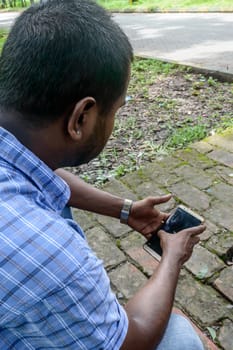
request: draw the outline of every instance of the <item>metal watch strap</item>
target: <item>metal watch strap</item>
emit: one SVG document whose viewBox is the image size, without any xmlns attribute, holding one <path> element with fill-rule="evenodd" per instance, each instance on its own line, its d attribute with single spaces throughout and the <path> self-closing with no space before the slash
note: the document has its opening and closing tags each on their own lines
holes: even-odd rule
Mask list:
<svg viewBox="0 0 233 350">
<path fill-rule="evenodd" d="M 120 215 L 120 222 L 126 224 L 127 224 L 129 215 L 130 215 L 131 208 L 133 203 L 133 201 L 128 199 L 125 199 L 124 202 Z"/>
</svg>

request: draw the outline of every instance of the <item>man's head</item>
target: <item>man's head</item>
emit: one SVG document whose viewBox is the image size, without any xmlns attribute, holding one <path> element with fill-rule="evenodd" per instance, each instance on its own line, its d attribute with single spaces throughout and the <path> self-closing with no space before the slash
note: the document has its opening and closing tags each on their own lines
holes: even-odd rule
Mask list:
<svg viewBox="0 0 233 350">
<path fill-rule="evenodd" d="M 17 19 L 4 46 L 0 61 L 0 113 L 1 125 L 8 129 L 24 144 L 52 168 L 78 165 L 92 159 L 102 150 L 110 135 L 114 121 L 114 114 L 124 101 L 133 54 L 131 46 L 127 38 L 120 28 L 115 24 L 105 10 L 90 0 L 47 0 L 28 9 Z"/>
<path fill-rule="evenodd" d="M 117 100 L 124 92 L 128 78 L 130 63 L 132 59 L 132 49 L 127 38 L 120 29 L 103 9 L 89 0 L 49 0 L 41 4 L 37 4 L 29 8 L 16 20 L 3 49 L 0 64 L 0 105 L 3 110 L 10 110 L 18 113 L 24 120 L 29 121 L 31 125 L 45 125 L 65 115 L 71 113 L 77 102 L 89 96 L 95 100 L 101 114 L 107 115 Z"/>
</svg>

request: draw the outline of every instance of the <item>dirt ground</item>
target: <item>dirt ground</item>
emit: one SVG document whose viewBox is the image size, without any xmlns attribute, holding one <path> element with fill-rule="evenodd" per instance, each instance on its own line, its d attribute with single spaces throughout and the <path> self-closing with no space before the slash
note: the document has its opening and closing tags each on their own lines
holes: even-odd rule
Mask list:
<svg viewBox="0 0 233 350">
<path fill-rule="evenodd" d="M 124 107 L 117 113 L 114 132 L 101 155 L 90 163 L 77 168 L 70 169 L 73 173 L 77 174 L 90 183 L 100 186 L 113 176 L 121 176 L 128 172 L 134 171 L 147 163 L 152 161 L 163 154 L 177 148 L 182 147 L 213 132 L 218 128 L 233 125 L 233 84 L 220 82 L 213 78 L 183 70 L 176 70 L 170 74 L 157 76 L 155 81 L 145 86 L 141 85 L 135 88 L 135 81 L 130 84 L 128 101 Z M 179 132 L 179 139 L 173 136 Z"/>
</svg>

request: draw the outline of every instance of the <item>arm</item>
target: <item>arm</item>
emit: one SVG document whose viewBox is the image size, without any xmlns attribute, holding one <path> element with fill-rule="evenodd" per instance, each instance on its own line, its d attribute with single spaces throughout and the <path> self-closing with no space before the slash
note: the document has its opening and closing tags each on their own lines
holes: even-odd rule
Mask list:
<svg viewBox="0 0 233 350">
<path fill-rule="evenodd" d="M 68 204 L 73 207 L 84 210 L 116 218 L 120 218 L 121 209 L 123 208 L 124 199 L 93 187 L 83 181 L 77 176 L 74 175 L 63 169 L 57 169 L 55 173 L 64 179 L 69 186 L 71 191 L 71 196 Z M 159 204 L 167 202 L 171 197 L 171 194 L 159 197 L 148 197 L 142 200 L 133 203 L 128 221 L 128 225 L 148 238 L 152 232 L 156 232 L 161 225 L 161 222 L 166 220 L 169 215 L 158 210 L 155 206 Z"/>
<path fill-rule="evenodd" d="M 55 173 L 64 179 L 69 186 L 71 191 L 71 196 L 68 204 L 72 207 L 93 212 L 104 215 L 116 218 L 120 218 L 120 213 L 123 205 L 124 199 L 106 192 L 98 189 L 88 184 L 82 180 L 78 177 L 67 171 L 63 169 L 57 169 Z"/>
<path fill-rule="evenodd" d="M 129 326 L 127 335 L 123 344 L 120 350 L 154 350 L 161 340 L 171 313 L 175 292 L 180 270 L 182 265 L 191 255 L 193 247 L 199 240 L 198 235 L 205 230 L 205 226 L 199 226 L 191 229 L 184 230 L 174 235 L 167 234 L 163 231 L 159 231 L 161 242 L 163 249 L 163 255 L 160 263 L 157 269 L 144 287 L 139 290 L 131 300 L 127 303 L 125 308 L 129 319 Z"/>
</svg>

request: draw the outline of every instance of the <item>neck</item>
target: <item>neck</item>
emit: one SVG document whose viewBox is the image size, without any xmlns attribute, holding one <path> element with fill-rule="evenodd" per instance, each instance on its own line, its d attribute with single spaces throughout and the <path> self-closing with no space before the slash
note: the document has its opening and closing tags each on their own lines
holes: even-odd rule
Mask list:
<svg viewBox="0 0 233 350">
<path fill-rule="evenodd" d="M 63 141 L 62 143 L 63 138 L 61 125 L 61 121 L 54 122 L 42 127 L 33 126 L 29 123 L 21 119 L 19 114 L 15 112 L 0 112 L 0 125 L 6 129 L 14 135 L 22 144 L 30 150 L 53 170 L 63 166 L 62 164 L 64 157 L 62 149 Z"/>
</svg>

